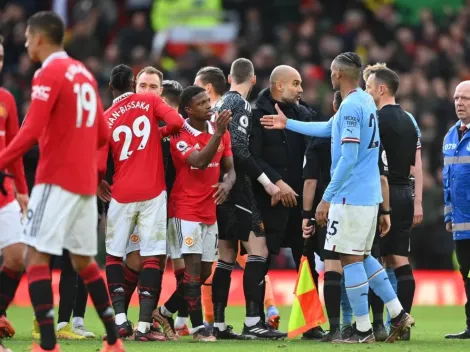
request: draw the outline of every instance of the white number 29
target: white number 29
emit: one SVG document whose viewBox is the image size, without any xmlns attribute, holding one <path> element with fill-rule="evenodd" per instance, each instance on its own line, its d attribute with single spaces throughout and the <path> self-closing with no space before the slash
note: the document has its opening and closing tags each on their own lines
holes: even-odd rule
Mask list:
<svg viewBox="0 0 470 352">
<path fill-rule="evenodd" d="M 124 133 L 125 137 L 124 144 L 121 151 L 119 160 L 122 161 L 128 159 L 133 152 L 134 151 L 129 151 L 133 136 L 139 137 L 143 137 L 141 142 L 136 150 L 141 150 L 145 148 L 149 138 L 151 129 L 151 125 L 149 119 L 144 115 L 137 117 L 132 126 L 132 131 L 130 127 L 123 125 L 117 127 L 113 132 L 113 139 L 116 143 L 120 141 L 120 134 Z"/>
<path fill-rule="evenodd" d="M 86 123 L 86 127 L 93 127 L 96 116 L 97 106 L 97 100 L 96 93 L 93 87 L 90 83 L 85 82 L 81 84 L 77 83 L 73 86 L 76 97 L 76 104 L 77 114 L 76 127 L 78 128 L 82 127 L 83 121 L 83 111 L 88 112 L 88 117 Z"/>
</svg>

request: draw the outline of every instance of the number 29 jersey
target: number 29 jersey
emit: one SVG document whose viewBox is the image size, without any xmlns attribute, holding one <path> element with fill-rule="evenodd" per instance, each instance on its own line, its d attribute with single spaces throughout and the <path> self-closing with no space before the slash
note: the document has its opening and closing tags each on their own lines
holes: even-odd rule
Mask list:
<svg viewBox="0 0 470 352">
<path fill-rule="evenodd" d="M 129 91 L 113 100 L 113 104 L 105 113 L 105 117 L 111 129 L 109 140 L 109 146 L 112 152 L 114 163 L 114 173 L 112 189 L 112 196 L 118 203 L 130 203 L 144 201 L 155 198 L 166 189 L 165 183 L 163 159 L 161 144 L 161 135 L 159 129 L 159 120 L 164 120 L 167 124 L 166 128 L 171 133 L 177 132 L 184 122 L 178 113 L 164 102 L 159 96 L 152 94 L 136 94 Z M 100 172 L 105 168 L 107 157 L 107 149 L 102 151 L 100 158 Z"/>
</svg>

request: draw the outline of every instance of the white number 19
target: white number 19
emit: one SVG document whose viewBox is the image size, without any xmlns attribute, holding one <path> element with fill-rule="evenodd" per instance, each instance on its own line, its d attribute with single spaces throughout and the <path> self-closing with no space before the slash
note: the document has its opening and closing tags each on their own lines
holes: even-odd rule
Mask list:
<svg viewBox="0 0 470 352">
<path fill-rule="evenodd" d="M 137 137 L 143 137 L 141 142 L 136 150 L 141 150 L 145 148 L 149 138 L 151 129 L 151 125 L 149 120 L 144 114 L 135 119 L 132 126 L 132 131 L 130 127 L 123 125 L 118 126 L 113 132 L 113 139 L 116 143 L 120 141 L 120 134 L 124 133 L 125 137 L 123 147 L 122 147 L 119 160 L 122 161 L 128 159 L 133 152 L 134 151 L 129 151 L 133 136 L 134 135 Z"/>
<path fill-rule="evenodd" d="M 93 87 L 90 83 L 86 82 L 82 84 L 75 83 L 73 87 L 76 95 L 76 104 L 77 114 L 76 127 L 78 128 L 82 127 L 83 121 L 83 111 L 88 112 L 88 117 L 86 123 L 86 127 L 93 127 L 96 116 L 97 106 L 97 100 L 96 93 Z"/>
</svg>

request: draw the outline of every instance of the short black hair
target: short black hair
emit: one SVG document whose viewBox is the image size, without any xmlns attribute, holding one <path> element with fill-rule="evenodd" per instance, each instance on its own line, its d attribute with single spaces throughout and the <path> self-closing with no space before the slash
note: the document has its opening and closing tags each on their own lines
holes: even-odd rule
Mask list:
<svg viewBox="0 0 470 352">
<path fill-rule="evenodd" d="M 199 76 L 201 80 L 204 85 L 211 83 L 214 88 L 215 92 L 220 95 L 224 94 L 226 87 L 226 79 L 224 74 L 221 69 L 216 67 L 209 66 L 200 69 L 195 76 L 197 77 Z"/>
<path fill-rule="evenodd" d="M 112 69 L 110 79 L 110 83 L 113 88 L 121 92 L 133 91 L 133 73 L 132 69 L 128 66 L 123 64 L 119 64 Z"/>
<path fill-rule="evenodd" d="M 172 105 L 178 106 L 180 102 L 180 96 L 183 90 L 183 88 L 180 83 L 174 80 L 164 80 L 162 83 L 163 90 L 161 96 L 164 97 L 170 101 Z"/>
<path fill-rule="evenodd" d="M 335 91 L 333 101 L 335 109 L 338 110 L 342 102 L 342 98 L 341 93 L 338 89 L 338 91 Z"/>
<path fill-rule="evenodd" d="M 376 65 L 372 66 L 368 72 L 369 76 L 375 73 L 375 79 L 379 81 L 385 85 L 389 89 L 391 96 L 395 96 L 398 90 L 400 82 L 400 79 L 397 73 L 392 70 L 384 65 Z"/>
<path fill-rule="evenodd" d="M 27 24 L 32 32 L 37 31 L 41 31 L 48 37 L 52 44 L 58 45 L 62 45 L 63 43 L 65 31 L 65 26 L 63 20 L 55 13 L 51 11 L 40 11 L 31 16 L 28 20 Z"/>
<path fill-rule="evenodd" d="M 230 74 L 235 84 L 240 84 L 244 83 L 250 79 L 254 76 L 254 68 L 253 64 L 249 59 L 243 58 L 239 58 L 232 63 Z"/>
<path fill-rule="evenodd" d="M 338 64 L 344 67 L 349 71 L 350 78 L 354 79 L 359 80 L 362 67 L 362 62 L 360 56 L 354 52 L 346 52 L 338 55 L 334 60 Z"/>
<path fill-rule="evenodd" d="M 205 92 L 205 89 L 201 87 L 197 86 L 187 86 L 182 92 L 180 96 L 179 114 L 180 113 L 184 118 L 188 117 L 185 108 L 188 107 L 193 97 L 201 93 L 201 92 Z"/>
</svg>

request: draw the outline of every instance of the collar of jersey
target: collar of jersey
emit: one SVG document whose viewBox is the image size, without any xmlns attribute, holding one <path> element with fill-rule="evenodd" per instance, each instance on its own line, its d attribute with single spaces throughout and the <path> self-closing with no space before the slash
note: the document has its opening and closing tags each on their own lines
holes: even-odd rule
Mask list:
<svg viewBox="0 0 470 352">
<path fill-rule="evenodd" d="M 120 101 L 134 94 L 133 92 L 128 92 L 124 93 L 114 99 L 112 103 L 115 104 Z"/>
<path fill-rule="evenodd" d="M 64 51 L 59 51 L 51 54 L 44 60 L 41 67 L 43 68 L 47 66 L 50 62 L 56 59 L 63 59 L 68 58 L 68 54 Z"/>
<path fill-rule="evenodd" d="M 204 133 L 198 130 L 197 130 L 190 125 L 186 119 L 184 124 L 183 127 L 186 131 L 194 136 L 198 136 L 202 133 Z M 208 133 L 212 135 L 213 133 L 214 135 L 214 129 L 211 123 L 209 122 L 207 122 L 208 126 Z"/>
</svg>

